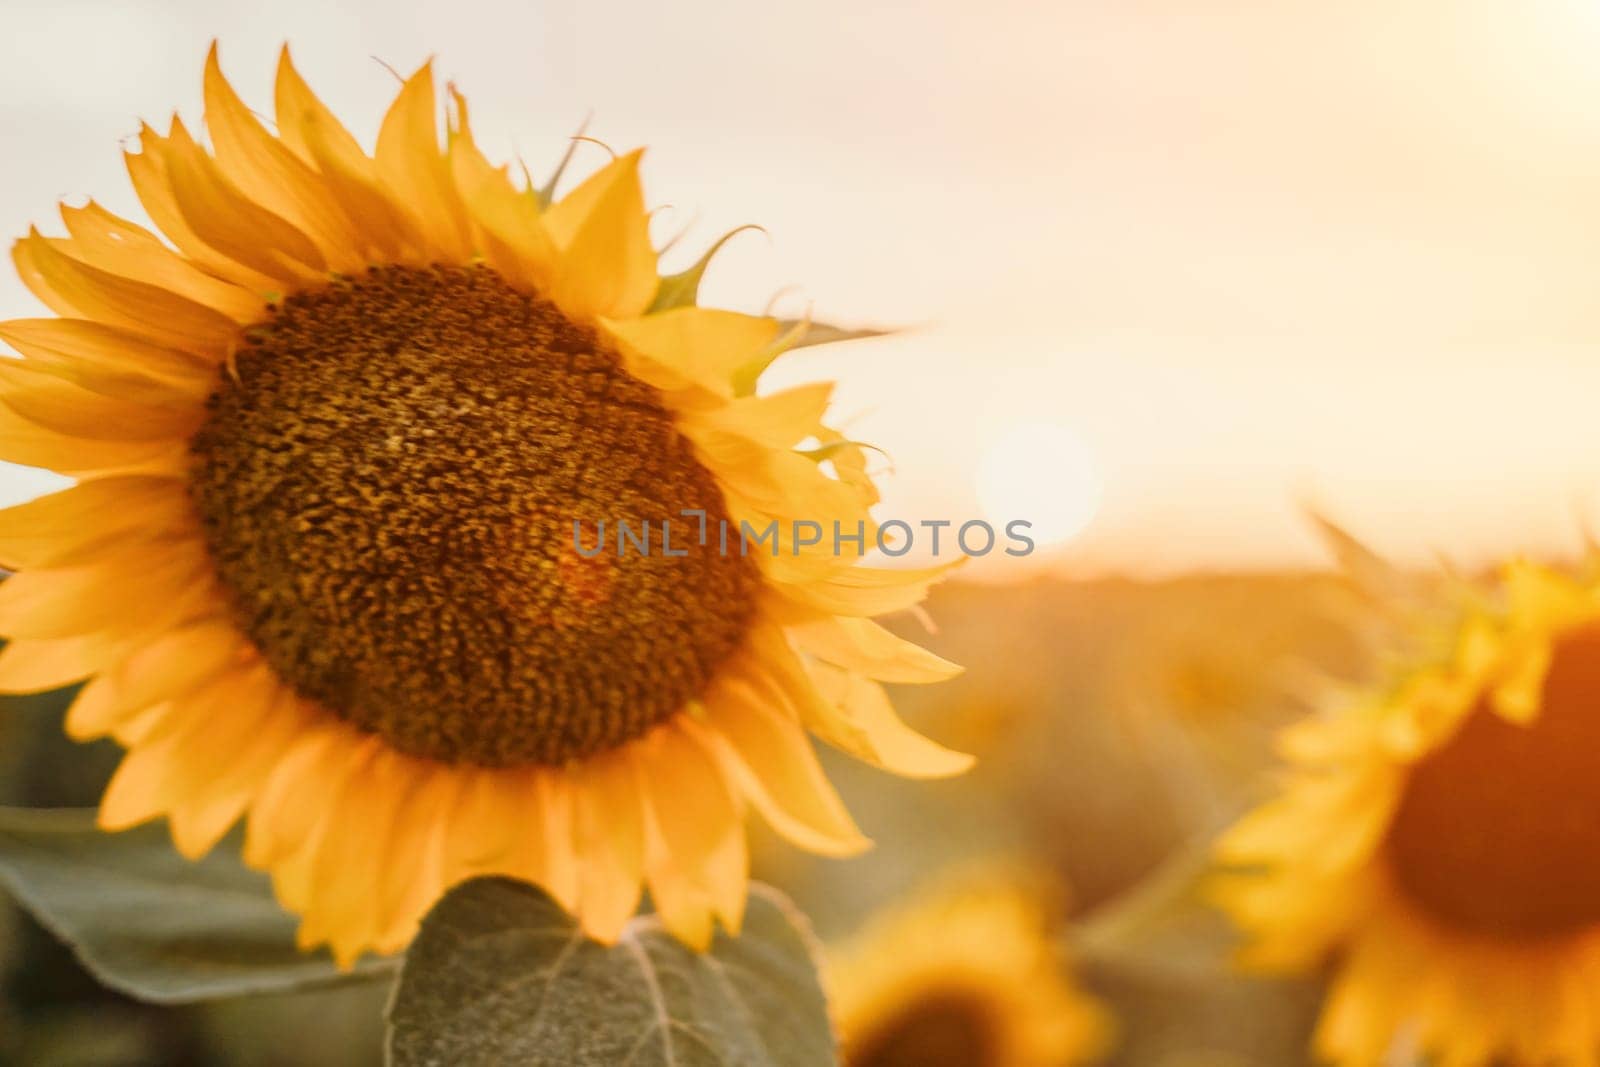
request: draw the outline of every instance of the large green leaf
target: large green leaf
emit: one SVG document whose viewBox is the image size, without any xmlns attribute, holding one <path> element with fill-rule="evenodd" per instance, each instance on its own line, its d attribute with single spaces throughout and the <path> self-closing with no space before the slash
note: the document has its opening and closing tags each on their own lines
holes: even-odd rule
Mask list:
<svg viewBox="0 0 1600 1067">
<path fill-rule="evenodd" d="M 584 938 L 571 918 L 541 890 L 519 882 L 490 877 L 453 889 L 427 918 L 404 963 L 390 1010 L 389 1058 L 393 1067 L 518 1065 L 532 1067 L 832 1067 L 836 1062 L 833 1037 L 817 975 L 811 938 L 803 918 L 776 891 L 754 887 L 741 937 L 719 936 L 709 953 L 698 954 L 675 941 L 652 915 L 633 919 L 617 945 L 610 948 Z"/>
<path fill-rule="evenodd" d="M 178 1003 L 289 990 L 350 980 L 370 980 L 394 972 L 394 960 L 371 959 L 342 974 L 325 952 L 303 953 L 294 946 L 295 920 L 276 903 L 266 877 L 245 867 L 226 844 L 198 863 L 185 860 L 171 846 L 164 826 L 157 824 L 111 835 L 96 829 L 92 810 L 0 808 L 0 881 L 37 920 L 69 945 L 90 972 L 106 985 L 136 998 L 159 1003 Z"/>
</svg>

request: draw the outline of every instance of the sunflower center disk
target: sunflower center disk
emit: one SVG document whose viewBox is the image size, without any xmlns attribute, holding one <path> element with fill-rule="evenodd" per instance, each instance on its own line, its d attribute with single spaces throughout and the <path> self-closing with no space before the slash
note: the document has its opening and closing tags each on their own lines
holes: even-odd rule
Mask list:
<svg viewBox="0 0 1600 1067">
<path fill-rule="evenodd" d="M 1385 844 L 1392 868 L 1403 890 L 1434 917 L 1478 933 L 1516 937 L 1560 935 L 1600 921 L 1600 773 L 1596 773 L 1596 753 L 1600 751 L 1600 626 L 1567 634 L 1556 646 L 1538 719 L 1529 727 L 1511 725 L 1480 706 L 1453 739 L 1415 767 Z"/>
<path fill-rule="evenodd" d="M 917 1001 L 863 1035 L 842 1053 L 846 1067 L 1003 1067 L 1004 1054 L 1000 1046 L 995 1008 L 969 992 L 954 991 L 935 993 Z"/>
<path fill-rule="evenodd" d="M 726 516 L 719 487 L 678 432 L 657 391 L 630 376 L 593 330 L 570 321 L 551 303 L 515 290 L 489 268 L 389 268 L 290 297 L 251 336 L 212 401 L 210 418 L 194 440 L 193 497 L 221 578 L 232 594 L 238 621 L 286 684 L 333 713 L 414 756 L 492 766 L 555 765 L 617 746 L 679 711 L 740 642 L 752 610 L 758 577 L 750 561 L 697 544 L 698 525 L 679 510 L 704 509 L 713 523 Z M 616 521 L 651 522 L 651 551 L 617 556 Z M 584 550 L 592 552 L 603 519 L 607 550 L 590 559 L 574 550 L 574 521 L 582 522 Z M 661 551 L 663 519 L 673 519 L 672 557 Z"/>
</svg>

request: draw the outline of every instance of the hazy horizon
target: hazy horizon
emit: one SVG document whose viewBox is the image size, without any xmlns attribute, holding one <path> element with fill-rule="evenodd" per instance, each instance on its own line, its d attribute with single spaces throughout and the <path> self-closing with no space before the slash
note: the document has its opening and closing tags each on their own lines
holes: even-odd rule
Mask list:
<svg viewBox="0 0 1600 1067">
<path fill-rule="evenodd" d="M 92 196 L 118 211 L 137 213 L 118 151 L 141 117 L 162 123 L 175 106 L 197 121 L 201 59 L 212 36 L 246 102 L 268 112 L 272 62 L 286 39 L 311 85 L 369 140 L 395 81 L 371 56 L 407 70 L 430 55 L 472 100 L 474 125 L 497 155 L 521 154 L 541 174 L 587 114 L 592 135 L 620 147 L 648 142 L 647 181 L 665 236 L 695 221 L 669 266 L 739 223 L 760 222 L 771 236 L 741 235 L 720 257 L 703 291 L 709 300 L 755 311 L 790 284 L 778 307 L 836 322 L 916 325 L 903 336 L 793 356 L 774 382 L 839 378 L 838 413 L 894 458 L 883 513 L 909 519 L 981 515 L 977 469 L 1017 426 L 1059 427 L 1092 453 L 1101 506 L 1086 530 L 1057 555 L 1068 573 L 1293 567 L 1322 559 L 1299 508 L 1308 498 L 1405 561 L 1443 553 L 1470 566 L 1503 552 L 1572 552 L 1600 481 L 1600 433 L 1589 398 L 1600 393 L 1600 255 L 1600 4 L 1571 2 L 1223 3 L 853 5 L 831 0 L 794 12 L 751 4 L 305 4 L 226 12 L 197 3 L 7 4 L 13 55 L 0 73 L 0 125 L 10 156 L 0 220 L 16 236 L 32 222 L 53 231 L 56 200 Z M 1044 462 L 1018 482 L 1044 495 L 1092 491 Z M 41 313 L 8 270 L 0 281 L 0 316 Z M 45 483 L 16 469 L 0 471 L 0 499 L 19 500 Z"/>
</svg>

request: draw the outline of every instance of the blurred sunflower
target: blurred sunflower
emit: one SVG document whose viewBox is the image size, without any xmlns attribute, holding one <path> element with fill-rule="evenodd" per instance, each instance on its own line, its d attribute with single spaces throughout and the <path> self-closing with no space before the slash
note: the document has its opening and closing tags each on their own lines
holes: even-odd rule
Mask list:
<svg viewBox="0 0 1600 1067">
<path fill-rule="evenodd" d="M 1106 1049 L 1112 1027 L 1100 1004 L 1074 985 L 1065 974 L 1044 894 L 1019 881 L 991 877 L 941 885 L 873 919 L 851 940 L 829 954 L 828 987 L 840 1036 L 842 1063 L 847 1067 L 1061 1067 L 1086 1061 Z"/>
<path fill-rule="evenodd" d="M 1595 1062 L 1600 1055 L 1600 738 L 1600 583 L 1514 562 L 1491 593 L 1468 594 L 1450 624 L 1414 636 L 1417 649 L 1387 687 L 1286 731 L 1282 748 L 1294 769 L 1282 795 L 1234 825 L 1218 845 L 1226 871 L 1217 883 L 1218 898 L 1252 940 L 1244 962 L 1270 970 L 1309 970 L 1331 954 L 1338 957 L 1314 1043 L 1319 1054 L 1339 1064 L 1377 1064 L 1397 1049 L 1411 1049 L 1444 1064 Z"/>
<path fill-rule="evenodd" d="M 60 209 L 68 237 L 26 236 L 13 250 L 22 279 L 60 318 L 0 323 L 21 358 L 0 363 L 0 457 L 77 476 L 75 487 L 4 512 L 0 561 L 21 571 L 0 586 L 0 690 L 29 692 L 91 678 L 68 715 L 74 737 L 112 736 L 129 749 L 100 808 L 108 830 L 167 815 L 179 850 L 196 858 L 246 816 L 246 861 L 271 872 L 280 900 L 300 914 L 303 945 L 330 943 L 339 960 L 400 947 L 446 886 L 494 872 L 542 884 L 599 940 L 615 939 L 647 885 L 666 924 L 689 944 L 706 945 L 715 919 L 737 931 L 746 884 L 745 804 L 802 847 L 843 856 L 867 845 L 818 765 L 807 730 L 869 762 L 912 777 L 959 773 L 969 762 L 903 727 L 875 681 L 928 682 L 955 669 L 867 619 L 917 603 L 937 572 L 868 570 L 826 549 L 740 552 L 737 530 L 801 518 L 854 530 L 877 498 L 861 450 L 822 423 L 830 385 L 753 395 L 760 371 L 797 337 L 773 320 L 693 306 L 700 269 L 659 278 L 639 181 L 639 151 L 620 156 L 557 202 L 485 160 L 457 93 L 441 148 L 430 67 L 406 79 L 368 155 L 300 79 L 284 50 L 276 77 L 276 134 L 256 120 L 222 76 L 213 47 L 203 77 L 209 152 L 175 117 L 167 135 L 145 126 L 126 163 L 140 200 L 167 240 L 94 204 Z M 574 530 L 620 519 L 676 520 L 677 548 L 585 557 Z M 733 529 L 733 551 L 716 550 L 722 519 Z"/>
</svg>

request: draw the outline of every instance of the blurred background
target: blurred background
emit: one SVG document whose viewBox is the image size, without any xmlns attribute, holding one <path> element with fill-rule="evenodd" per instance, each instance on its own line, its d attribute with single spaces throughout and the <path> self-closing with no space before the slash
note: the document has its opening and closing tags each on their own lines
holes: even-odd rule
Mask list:
<svg viewBox="0 0 1600 1067">
<path fill-rule="evenodd" d="M 1276 567 L 1316 562 L 1294 500 L 1310 496 L 1409 561 L 1444 551 L 1465 562 L 1513 550 L 1571 551 L 1600 469 L 1591 397 L 1600 392 L 1597 234 L 1600 229 L 1600 4 L 1590 0 L 1130 0 L 1068 3 L 814 0 L 804 5 L 727 2 L 308 0 L 232 5 L 201 0 L 5 0 L 0 6 L 0 135 L 6 147 L 0 233 L 52 222 L 55 201 L 91 196 L 136 215 L 117 147 L 145 119 L 200 115 L 200 59 L 213 36 L 245 101 L 268 113 L 275 51 L 288 40 L 306 77 L 359 134 L 371 139 L 396 81 L 431 54 L 469 96 L 485 147 L 546 174 L 579 124 L 614 146 L 650 144 L 646 178 L 664 237 L 692 224 L 681 258 L 743 222 L 767 227 L 727 247 L 707 281 L 706 299 L 755 311 L 768 304 L 838 322 L 918 326 L 896 339 L 794 357 L 774 381 L 840 377 L 839 412 L 893 458 L 886 513 L 909 518 L 1034 517 L 1074 537 L 1042 564 L 1078 575 Z M 5 271 L 0 316 L 31 314 L 37 305 Z M 0 495 L 9 501 L 40 491 L 41 476 L 4 471 Z M 578 163 L 597 166 L 604 152 L 588 145 Z"/>
<path fill-rule="evenodd" d="M 369 145 L 396 79 L 431 55 L 472 101 L 474 126 L 486 148 L 547 174 L 577 128 L 618 147 L 649 143 L 646 176 L 663 239 L 689 229 L 664 266 L 684 265 L 723 231 L 757 222 L 719 255 L 702 291 L 705 302 L 857 325 L 909 326 L 893 337 L 787 356 L 771 385 L 833 377 L 847 431 L 886 450 L 883 518 L 1033 520 L 1049 551 L 976 565 L 929 602 L 933 649 L 972 668 L 950 685 L 894 693 L 907 720 L 983 761 L 967 779 L 928 786 L 830 766 L 878 850 L 850 863 L 813 863 L 778 847 L 757 847 L 758 874 L 792 891 L 826 938 L 847 934 L 871 910 L 950 866 L 995 853 L 1030 857 L 1071 885 L 1073 916 L 1091 923 L 1192 852 L 1267 780 L 1272 730 L 1303 710 L 1309 677 L 1353 678 L 1368 668 L 1361 599 L 1335 574 L 1302 508 L 1312 502 L 1408 566 L 1445 556 L 1468 570 L 1515 551 L 1557 558 L 1577 552 L 1600 479 L 1600 362 L 1591 355 L 1600 336 L 1600 4 L 1592 0 L 1130 0 L 1065 3 L 845 2 L 298 2 L 227 5 L 186 0 L 0 0 L 0 230 L 51 229 L 55 202 L 89 197 L 138 218 L 118 150 L 144 119 L 199 118 L 201 60 L 212 37 L 245 101 L 268 112 L 275 52 L 287 40 L 312 85 Z M 97 989 L 46 933 L 12 916 L 0 1054 L 28 1064 L 358 1064 L 377 1061 L 381 989 L 178 1010 L 145 1009 Z M 1126 1019 L 1121 1062 L 1181 1065 L 1300 1063 L 1312 992 L 1217 978 L 1218 933 L 1181 924 L 1153 940 L 1147 968 L 1083 961 L 1087 981 Z M 115 753 L 60 741 L 61 695 L 18 702 L 0 722 L 6 800 L 30 804 L 92 804 Z M 57 484 L 43 472 L 0 467 L 0 503 L 18 502 Z M 35 301 L 4 271 L 0 318 L 39 314 Z M 604 161 L 600 147 L 579 146 L 580 167 Z"/>
</svg>

